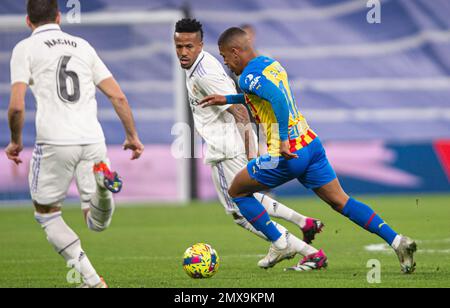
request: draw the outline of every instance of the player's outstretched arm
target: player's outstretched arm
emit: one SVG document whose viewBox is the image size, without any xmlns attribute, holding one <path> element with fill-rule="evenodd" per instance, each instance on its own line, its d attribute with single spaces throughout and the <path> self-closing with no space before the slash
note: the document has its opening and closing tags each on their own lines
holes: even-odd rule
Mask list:
<svg viewBox="0 0 450 308">
<path fill-rule="evenodd" d="M 11 133 L 11 139 L 10 143 L 5 150 L 7 157 L 18 165 L 22 163 L 22 161 L 20 158 L 20 154 L 23 149 L 22 133 L 24 124 L 25 116 L 25 97 L 27 89 L 27 84 L 19 82 L 13 84 L 11 90 L 11 96 L 8 114 L 9 125 Z"/>
<path fill-rule="evenodd" d="M 137 132 L 133 115 L 127 99 L 116 80 L 112 77 L 110 77 L 101 82 L 98 87 L 110 100 L 116 112 L 121 120 L 126 132 L 126 139 L 124 145 L 124 150 L 130 150 L 133 152 L 132 156 L 132 160 L 138 159 L 142 154 L 144 150 L 144 146 L 140 141 Z"/>
<path fill-rule="evenodd" d="M 214 95 L 209 95 L 204 98 L 204 99 L 200 101 L 199 105 L 200 105 L 204 108 L 212 106 L 218 106 L 230 104 L 244 104 L 245 102 L 245 98 L 243 94 L 228 95 L 224 95 L 212 94 Z"/>
</svg>

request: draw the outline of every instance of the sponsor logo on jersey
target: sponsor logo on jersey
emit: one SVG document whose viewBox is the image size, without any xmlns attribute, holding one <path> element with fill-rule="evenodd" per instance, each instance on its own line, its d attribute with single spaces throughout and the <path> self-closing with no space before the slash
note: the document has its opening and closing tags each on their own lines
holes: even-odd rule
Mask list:
<svg viewBox="0 0 450 308">
<path fill-rule="evenodd" d="M 255 75 L 250 74 L 248 75 L 247 75 L 245 79 L 245 83 L 248 84 L 253 80 L 254 76 Z"/>
<path fill-rule="evenodd" d="M 252 91 L 256 88 L 256 90 L 260 88 L 261 86 L 261 84 L 259 82 L 261 78 L 261 76 L 256 77 L 251 83 L 250 82 L 249 90 Z"/>
</svg>

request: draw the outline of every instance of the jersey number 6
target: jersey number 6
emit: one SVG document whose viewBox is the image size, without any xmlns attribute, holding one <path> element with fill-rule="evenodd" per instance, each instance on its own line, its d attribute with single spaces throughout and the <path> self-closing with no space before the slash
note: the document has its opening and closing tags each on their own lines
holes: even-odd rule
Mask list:
<svg viewBox="0 0 450 308">
<path fill-rule="evenodd" d="M 69 56 L 63 56 L 59 61 L 58 65 L 57 76 L 57 85 L 58 95 L 61 100 L 66 103 L 70 103 L 72 104 L 77 103 L 80 98 L 80 84 L 78 75 L 72 71 L 67 71 L 67 65 L 72 57 Z M 73 93 L 69 94 L 68 87 L 68 79 L 70 79 L 72 87 L 72 92 Z"/>
</svg>

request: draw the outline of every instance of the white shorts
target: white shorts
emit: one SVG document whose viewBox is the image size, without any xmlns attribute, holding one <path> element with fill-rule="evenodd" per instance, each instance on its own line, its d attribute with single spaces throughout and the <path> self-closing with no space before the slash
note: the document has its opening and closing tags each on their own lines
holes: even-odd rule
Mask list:
<svg viewBox="0 0 450 308">
<path fill-rule="evenodd" d="M 237 206 L 229 195 L 228 191 L 235 176 L 247 166 L 248 162 L 246 155 L 241 155 L 233 159 L 226 160 L 216 163 L 212 165 L 212 176 L 215 187 L 220 201 L 224 207 L 227 214 L 237 214 L 242 216 Z"/>
<path fill-rule="evenodd" d="M 98 144 L 74 146 L 36 145 L 33 154 L 32 162 L 30 166 L 29 181 L 31 196 L 35 203 L 42 205 L 54 206 L 64 201 L 72 181 L 75 177 L 76 182 L 83 206 L 89 203 L 93 194 L 96 192 L 96 184 L 93 169 L 94 164 L 101 161 L 107 162 L 107 152 L 105 143 L 98 143 Z"/>
</svg>

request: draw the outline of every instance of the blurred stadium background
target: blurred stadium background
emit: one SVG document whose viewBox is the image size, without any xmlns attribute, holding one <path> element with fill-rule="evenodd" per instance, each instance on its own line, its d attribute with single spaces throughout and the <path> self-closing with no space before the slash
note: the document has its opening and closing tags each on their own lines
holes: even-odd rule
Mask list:
<svg viewBox="0 0 450 308">
<path fill-rule="evenodd" d="M 121 199 L 132 202 L 187 201 L 191 199 L 214 200 L 215 194 L 208 170 L 198 158 L 193 165 L 190 161 L 177 161 L 171 154 L 171 146 L 176 136 L 171 134 L 174 123 L 187 116 L 187 104 L 184 96 L 182 75 L 175 58 L 172 39 L 175 18 L 188 14 L 200 20 L 204 25 L 206 50 L 219 57 L 216 42 L 221 32 L 229 26 L 252 24 L 256 31 L 256 45 L 260 52 L 278 59 L 288 70 L 298 103 L 312 126 L 324 141 L 330 158 L 346 189 L 354 193 L 400 193 L 415 194 L 439 192 L 450 193 L 450 54 L 450 0 L 383 0 L 381 24 L 369 24 L 365 17 L 369 11 L 366 0 L 235 0 L 221 1 L 199 0 L 81 0 L 81 24 L 64 24 L 64 30 L 87 39 L 96 49 L 124 88 L 136 115 L 139 132 L 146 146 L 146 155 L 138 163 L 129 163 L 129 154 L 123 152 L 120 146 L 124 138 L 120 124 L 107 100 L 99 94 L 99 116 L 107 137 L 111 160 L 127 182 Z M 30 35 L 24 24 L 25 1 L 1 0 L 0 6 L 0 144 L 3 148 L 9 141 L 7 114 L 9 95 L 9 62 L 12 49 L 18 41 Z M 0 199 L 4 204 L 29 199 L 27 179 L 28 163 L 18 168 L 0 155 Z M 25 129 L 25 158 L 29 158 L 34 144 L 34 100 L 30 92 L 27 98 L 27 117 Z M 277 191 L 280 196 L 299 196 L 309 193 L 293 182 Z M 70 1 L 59 1 L 62 12 L 71 11 L 66 6 Z M 72 199 L 77 196 L 75 188 L 71 192 Z M 186 109 L 176 108 L 185 104 Z M 188 168 L 195 165 L 194 172 Z"/>
</svg>

